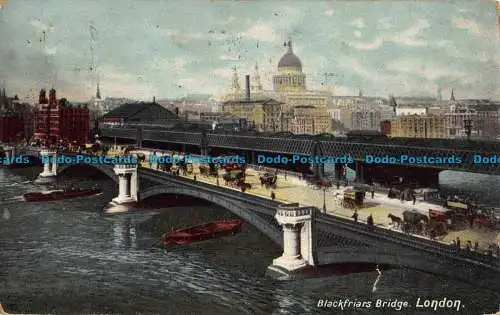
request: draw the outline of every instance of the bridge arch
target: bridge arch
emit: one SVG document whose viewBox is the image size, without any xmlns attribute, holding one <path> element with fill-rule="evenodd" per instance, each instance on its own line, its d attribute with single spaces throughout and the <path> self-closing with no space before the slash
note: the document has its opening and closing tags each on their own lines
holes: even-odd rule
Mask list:
<svg viewBox="0 0 500 315">
<path fill-rule="evenodd" d="M 490 274 L 495 280 L 498 272 L 494 267 L 487 266 L 483 264 L 471 265 L 465 261 L 461 262 L 444 257 L 439 257 L 432 254 L 422 254 L 422 252 L 403 248 L 399 249 L 374 247 L 362 248 L 343 248 L 334 246 L 327 248 L 320 248 L 318 251 L 318 261 L 319 265 L 323 265 L 347 263 L 370 263 L 403 267 L 431 274 L 441 275 L 472 284 L 481 286 L 486 284 L 489 280 L 483 280 L 478 283 L 479 279 L 489 279 L 483 275 Z M 467 270 L 467 272 L 462 271 Z"/>
<path fill-rule="evenodd" d="M 205 200 L 222 207 L 230 211 L 239 217 L 245 220 L 253 225 L 277 244 L 283 247 L 283 232 L 267 220 L 256 214 L 255 211 L 248 209 L 248 206 L 241 202 L 224 196 L 213 194 L 208 191 L 201 190 L 189 187 L 180 187 L 165 185 L 161 185 L 145 189 L 146 190 L 140 191 L 139 200 L 144 200 L 157 195 L 166 194 L 172 194 L 189 196 Z M 276 220 L 273 217 L 272 220 Z"/>
<path fill-rule="evenodd" d="M 113 166 L 109 165 L 99 164 L 74 164 L 70 165 L 62 164 L 64 165 L 59 164 L 57 168 L 57 175 L 61 174 L 69 169 L 74 168 L 85 166 L 94 168 L 98 170 L 114 181 L 116 183 L 118 183 L 118 178 L 115 173 L 113 169 Z"/>
</svg>

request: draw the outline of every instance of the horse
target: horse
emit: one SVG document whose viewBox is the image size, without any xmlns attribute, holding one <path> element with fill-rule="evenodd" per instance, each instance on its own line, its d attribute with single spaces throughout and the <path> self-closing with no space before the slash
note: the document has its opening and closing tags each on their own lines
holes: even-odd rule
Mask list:
<svg viewBox="0 0 500 315">
<path fill-rule="evenodd" d="M 401 218 L 391 214 L 391 212 L 388 216 L 391 220 L 392 225 L 398 227 L 396 228 L 400 228 L 402 224 L 403 220 Z"/>
</svg>

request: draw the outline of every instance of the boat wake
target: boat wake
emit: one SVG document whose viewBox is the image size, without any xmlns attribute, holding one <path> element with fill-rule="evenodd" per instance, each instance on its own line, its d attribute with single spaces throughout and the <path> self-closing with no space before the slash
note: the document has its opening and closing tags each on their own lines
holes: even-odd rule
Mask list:
<svg viewBox="0 0 500 315">
<path fill-rule="evenodd" d="M 382 274 L 382 272 L 380 270 L 378 265 L 377 264 L 376 270 L 378 273 L 378 275 L 374 283 L 372 288 L 372 292 L 376 292 L 377 288 L 377 284 L 378 284 L 381 278 Z"/>
<path fill-rule="evenodd" d="M 24 196 L 20 195 L 22 196 L 18 196 L 10 198 L 2 199 L 0 202 L 0 206 L 3 205 L 13 204 L 23 202 L 25 201 Z"/>
</svg>

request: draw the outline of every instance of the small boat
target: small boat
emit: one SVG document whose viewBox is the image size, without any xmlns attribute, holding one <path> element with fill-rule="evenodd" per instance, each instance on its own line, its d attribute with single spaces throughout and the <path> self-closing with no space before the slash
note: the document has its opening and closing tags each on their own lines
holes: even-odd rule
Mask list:
<svg viewBox="0 0 500 315">
<path fill-rule="evenodd" d="M 163 246 L 188 244 L 195 242 L 219 237 L 232 234 L 233 235 L 241 231 L 241 228 L 243 221 L 239 220 L 223 220 L 219 221 L 214 221 L 195 226 L 166 233 L 163 237 Z"/>
<path fill-rule="evenodd" d="M 103 191 L 98 187 L 94 188 L 88 189 L 75 188 L 71 188 L 62 190 L 56 190 L 41 192 L 35 192 L 27 193 L 23 195 L 26 202 L 37 202 L 54 201 L 66 199 L 76 198 L 78 197 L 89 196 L 101 193 Z"/>
</svg>

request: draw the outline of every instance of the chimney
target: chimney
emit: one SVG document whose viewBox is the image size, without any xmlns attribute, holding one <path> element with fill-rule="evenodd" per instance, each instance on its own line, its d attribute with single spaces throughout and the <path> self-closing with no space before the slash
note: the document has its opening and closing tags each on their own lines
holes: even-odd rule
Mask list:
<svg viewBox="0 0 500 315">
<path fill-rule="evenodd" d="M 247 75 L 245 77 L 245 100 L 249 101 L 250 99 L 250 77 L 251 76 Z"/>
<path fill-rule="evenodd" d="M 153 96 L 153 103 L 156 103 L 155 98 L 155 96 Z"/>
</svg>

